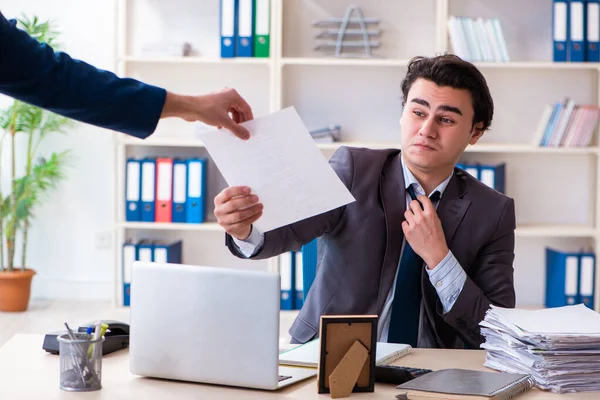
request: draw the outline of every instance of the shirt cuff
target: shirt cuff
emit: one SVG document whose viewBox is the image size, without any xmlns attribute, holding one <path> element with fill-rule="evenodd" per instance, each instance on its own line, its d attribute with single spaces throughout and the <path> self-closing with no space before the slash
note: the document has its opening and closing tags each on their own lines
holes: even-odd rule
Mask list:
<svg viewBox="0 0 600 400">
<path fill-rule="evenodd" d="M 461 292 L 467 277 L 465 272 L 450 250 L 445 258 L 432 270 L 426 269 L 432 284 L 437 292 L 443 307 L 445 313 L 449 313 Z"/>
<path fill-rule="evenodd" d="M 244 240 L 240 240 L 232 237 L 234 243 L 237 247 L 240 252 L 247 258 L 251 257 L 257 253 L 262 249 L 264 242 L 264 234 L 258 229 L 252 226 L 250 236 Z"/>
</svg>

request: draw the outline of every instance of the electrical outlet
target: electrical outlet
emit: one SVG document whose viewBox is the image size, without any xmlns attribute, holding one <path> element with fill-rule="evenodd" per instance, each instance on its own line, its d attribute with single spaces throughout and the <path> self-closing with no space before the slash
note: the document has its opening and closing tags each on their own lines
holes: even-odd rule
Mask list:
<svg viewBox="0 0 600 400">
<path fill-rule="evenodd" d="M 112 236 L 111 232 L 97 232 L 95 236 L 95 246 L 97 250 L 106 250 L 111 249 L 112 245 Z"/>
</svg>

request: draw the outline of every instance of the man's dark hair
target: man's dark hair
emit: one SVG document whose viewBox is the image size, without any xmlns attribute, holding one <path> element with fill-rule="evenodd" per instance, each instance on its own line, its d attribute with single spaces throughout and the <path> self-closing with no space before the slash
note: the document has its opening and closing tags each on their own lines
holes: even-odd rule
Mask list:
<svg viewBox="0 0 600 400">
<path fill-rule="evenodd" d="M 413 84 L 419 77 L 430 81 L 441 87 L 448 87 L 468 90 L 471 94 L 474 113 L 472 124 L 483 123 L 483 131 L 487 130 L 490 126 L 492 121 L 494 108 L 493 101 L 486 80 L 479 70 L 472 64 L 463 60 L 457 56 L 449 54 L 432 57 L 414 57 L 409 61 L 407 74 L 402 82 L 401 87 L 403 95 L 403 100 L 402 105 L 404 106 L 407 100 L 408 93 Z"/>
</svg>

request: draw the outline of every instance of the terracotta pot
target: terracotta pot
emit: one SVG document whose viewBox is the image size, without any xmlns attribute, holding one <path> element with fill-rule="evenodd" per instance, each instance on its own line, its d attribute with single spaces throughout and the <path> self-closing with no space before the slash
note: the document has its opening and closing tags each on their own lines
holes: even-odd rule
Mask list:
<svg viewBox="0 0 600 400">
<path fill-rule="evenodd" d="M 26 269 L 23 271 L 19 268 L 12 272 L 0 271 L 0 311 L 21 312 L 26 311 L 29 303 L 31 286 L 32 279 L 36 272 L 31 269 Z"/>
</svg>

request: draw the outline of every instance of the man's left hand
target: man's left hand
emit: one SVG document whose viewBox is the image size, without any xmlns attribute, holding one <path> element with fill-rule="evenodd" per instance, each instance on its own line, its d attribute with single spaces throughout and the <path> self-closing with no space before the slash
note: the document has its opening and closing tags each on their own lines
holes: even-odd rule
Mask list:
<svg viewBox="0 0 600 400">
<path fill-rule="evenodd" d="M 418 200 L 423 204 L 423 210 L 416 200 L 411 201 L 408 208 L 405 213 L 406 220 L 402 223 L 402 228 L 406 239 L 412 248 L 424 261 L 429 269 L 433 269 L 445 258 L 449 251 L 440 220 L 434 207 L 430 200 L 427 196 L 418 196 Z"/>
</svg>

